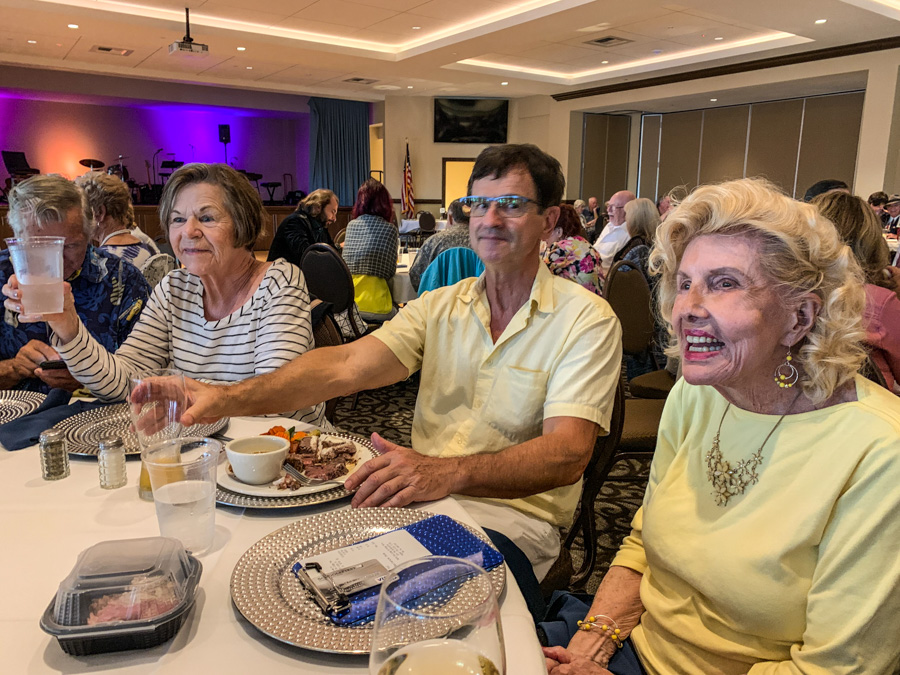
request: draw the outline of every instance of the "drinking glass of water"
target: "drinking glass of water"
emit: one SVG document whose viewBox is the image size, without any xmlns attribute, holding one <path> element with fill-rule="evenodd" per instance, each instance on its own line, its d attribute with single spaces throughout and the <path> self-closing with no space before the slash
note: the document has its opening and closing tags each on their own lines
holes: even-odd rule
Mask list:
<svg viewBox="0 0 900 675">
<path fill-rule="evenodd" d="M 445 556 L 431 556 L 406 563 L 392 570 L 382 585 L 375 619 L 369 671 L 371 675 L 505 675 L 505 654 L 498 606 L 489 575 L 480 567 L 466 560 Z"/>
<path fill-rule="evenodd" d="M 6 239 L 15 274 L 19 284 L 23 313 L 31 315 L 52 314 L 62 313 L 64 304 L 63 285 L 63 252 L 65 241 L 64 237 L 32 236 L 34 237 Z"/>
<path fill-rule="evenodd" d="M 222 447 L 220 442 L 207 438 L 181 438 L 157 442 L 143 449 L 141 456 L 149 474 L 160 532 L 161 536 L 177 538 L 181 541 L 186 550 L 196 555 L 210 549 L 214 540 L 216 475 Z"/>
</svg>

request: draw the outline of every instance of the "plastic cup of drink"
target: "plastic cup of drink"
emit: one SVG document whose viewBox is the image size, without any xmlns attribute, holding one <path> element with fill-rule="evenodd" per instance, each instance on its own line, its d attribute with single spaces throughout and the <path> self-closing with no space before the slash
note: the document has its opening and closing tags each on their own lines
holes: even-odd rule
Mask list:
<svg viewBox="0 0 900 675">
<path fill-rule="evenodd" d="M 14 270 L 19 283 L 24 314 L 54 314 L 63 312 L 63 250 L 65 242 L 64 237 L 34 236 L 25 238 L 14 238 L 6 240 Z"/>
<path fill-rule="evenodd" d="M 160 535 L 179 539 L 187 550 L 196 555 L 209 549 L 213 543 L 215 524 L 215 499 L 217 466 L 220 460 L 222 444 L 214 439 L 202 438 L 182 438 L 161 441 L 148 446 L 142 452 L 141 456 L 150 476 Z"/>
</svg>

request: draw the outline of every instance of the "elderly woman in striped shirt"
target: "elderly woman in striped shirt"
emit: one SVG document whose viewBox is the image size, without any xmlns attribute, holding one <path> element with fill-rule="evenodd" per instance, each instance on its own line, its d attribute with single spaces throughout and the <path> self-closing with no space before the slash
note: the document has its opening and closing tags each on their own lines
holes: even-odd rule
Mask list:
<svg viewBox="0 0 900 675">
<path fill-rule="evenodd" d="M 172 270 L 156 287 L 135 328 L 114 355 L 89 335 L 75 312 L 70 292 L 62 314 L 43 317 L 53 330 L 52 344 L 77 379 L 103 400 L 125 400 L 130 376 L 153 368 L 172 367 L 193 378 L 216 382 L 233 382 L 271 371 L 314 347 L 308 294 L 301 270 L 281 259 L 273 262 L 257 261 L 252 249 L 268 218 L 259 197 L 246 178 L 225 164 L 194 164 L 183 165 L 169 179 L 160 202 L 160 219 L 183 269 Z M 288 416 L 316 425 L 326 425 L 323 403 L 313 408 L 284 412 Z M 18 289 L 8 284 L 7 306 L 20 304 Z"/>
</svg>

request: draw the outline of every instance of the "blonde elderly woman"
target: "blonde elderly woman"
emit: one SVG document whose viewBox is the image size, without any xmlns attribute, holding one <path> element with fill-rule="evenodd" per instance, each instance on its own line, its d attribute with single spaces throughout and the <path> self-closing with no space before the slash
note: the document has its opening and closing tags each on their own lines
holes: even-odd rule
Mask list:
<svg viewBox="0 0 900 675">
<path fill-rule="evenodd" d="M 92 219 L 96 226 L 94 237 L 100 248 L 135 265 L 138 269 L 142 269 L 146 262 L 160 251 L 153 241 L 135 225 L 134 211 L 129 188 L 119 177 L 96 171 L 91 171 L 75 179 L 75 183 L 81 187 L 87 197 Z"/>
<path fill-rule="evenodd" d="M 216 382 L 234 382 L 274 370 L 314 347 L 307 289 L 300 269 L 284 260 L 265 262 L 256 260 L 252 248 L 267 219 L 260 197 L 245 177 L 226 164 L 187 164 L 172 174 L 164 189 L 160 205 L 160 221 L 183 268 L 172 271 L 156 286 L 135 328 L 115 354 L 91 337 L 68 301 L 63 314 L 45 317 L 53 330 L 52 344 L 75 377 L 103 400 L 125 400 L 130 376 L 154 368 L 173 367 L 193 378 Z M 284 412 L 288 416 L 316 425 L 325 424 L 323 403 L 312 408 Z M 4 286 L 7 307 L 19 305 L 17 283 Z"/>
<path fill-rule="evenodd" d="M 660 273 L 661 311 L 671 327 L 673 351 L 682 358 L 683 376 L 667 398 L 645 498 L 627 537 L 568 646 L 545 649 L 548 671 L 555 674 L 659 673 L 747 675 L 844 674 L 889 675 L 900 665 L 897 619 L 900 614 L 900 489 L 900 404 L 892 394 L 856 374 L 865 354 L 861 346 L 865 293 L 859 267 L 831 224 L 813 206 L 793 201 L 762 181 L 744 180 L 699 188 L 669 215 L 659 231 L 650 267 Z"/>
</svg>

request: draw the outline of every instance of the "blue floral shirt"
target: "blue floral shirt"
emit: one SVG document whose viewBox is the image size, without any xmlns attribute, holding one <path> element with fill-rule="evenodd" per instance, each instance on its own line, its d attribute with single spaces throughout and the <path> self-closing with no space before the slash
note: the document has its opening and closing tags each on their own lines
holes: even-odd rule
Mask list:
<svg viewBox="0 0 900 675">
<path fill-rule="evenodd" d="M 89 246 L 81 269 L 67 281 L 71 284 L 77 314 L 89 332 L 110 352 L 114 352 L 129 334 L 150 294 L 150 288 L 139 270 L 131 264 L 105 251 Z M 50 328 L 44 323 L 18 323 L 18 314 L 3 307 L 3 320 L 0 324 L 0 360 L 12 359 L 30 339 L 49 343 Z M 0 286 L 14 273 L 7 249 L 0 252 Z M 49 391 L 49 387 L 36 377 L 21 381 L 17 388 L 43 392 Z"/>
</svg>

